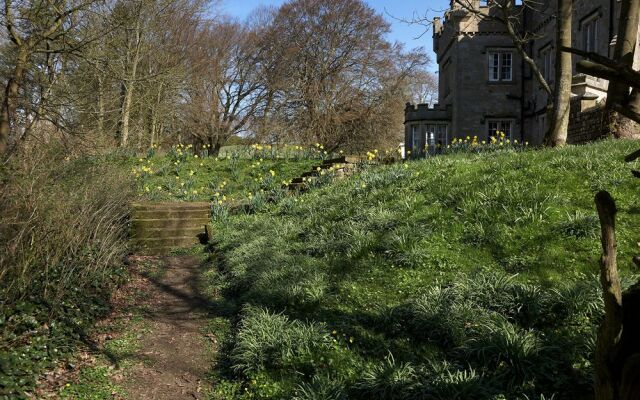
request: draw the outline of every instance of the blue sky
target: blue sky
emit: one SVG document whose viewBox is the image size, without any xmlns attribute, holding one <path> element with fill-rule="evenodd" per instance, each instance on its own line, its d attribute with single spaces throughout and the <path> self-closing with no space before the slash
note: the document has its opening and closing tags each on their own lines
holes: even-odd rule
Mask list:
<svg viewBox="0 0 640 400">
<path fill-rule="evenodd" d="M 425 47 L 431 59 L 435 59 L 432 49 L 431 31 L 424 34 L 425 27 L 417 25 L 409 25 L 397 19 L 404 19 L 409 20 L 415 17 L 418 18 L 426 15 L 430 18 L 441 14 L 449 6 L 449 0 L 365 0 L 369 5 L 383 15 L 392 25 L 388 39 L 392 41 L 399 41 L 405 43 L 406 48 Z M 245 17 L 255 8 L 259 6 L 269 5 L 278 6 L 286 0 L 222 0 L 221 8 L 222 12 L 241 19 Z M 436 66 L 433 62 L 429 69 L 436 70 Z"/>
</svg>

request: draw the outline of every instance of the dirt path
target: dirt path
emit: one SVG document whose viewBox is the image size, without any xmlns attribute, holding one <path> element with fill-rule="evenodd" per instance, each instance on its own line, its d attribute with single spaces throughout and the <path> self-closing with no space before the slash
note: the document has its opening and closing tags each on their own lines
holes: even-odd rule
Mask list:
<svg viewBox="0 0 640 400">
<path fill-rule="evenodd" d="M 207 388 L 206 376 L 211 367 L 213 350 L 211 340 L 202 335 L 207 319 L 207 315 L 211 310 L 209 302 L 198 294 L 197 287 L 199 263 L 195 258 L 186 256 L 158 259 L 160 265 L 152 270 L 142 273 L 149 283 L 146 298 L 144 302 L 144 324 L 148 327 L 142 335 L 137 356 L 143 361 L 133 366 L 127 374 L 124 386 L 131 399 L 152 399 L 156 400 L 169 399 L 200 399 L 205 397 L 203 393 Z"/>
</svg>

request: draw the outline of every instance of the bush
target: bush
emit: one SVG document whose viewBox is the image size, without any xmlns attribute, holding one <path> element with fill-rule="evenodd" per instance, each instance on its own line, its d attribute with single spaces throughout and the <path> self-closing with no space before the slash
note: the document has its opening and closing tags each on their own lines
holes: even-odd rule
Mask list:
<svg viewBox="0 0 640 400">
<path fill-rule="evenodd" d="M 132 184 L 115 162 L 107 162 L 103 157 L 70 157 L 60 148 L 43 146 L 35 148 L 6 164 L 0 171 L 3 189 L 0 195 L 0 296 L 3 300 L 0 310 L 0 393 L 15 394 L 32 385 L 37 371 L 73 350 L 74 343 L 97 315 L 105 312 L 107 296 L 111 288 L 123 276 L 122 258 L 126 251 L 128 203 L 133 193 Z"/>
</svg>

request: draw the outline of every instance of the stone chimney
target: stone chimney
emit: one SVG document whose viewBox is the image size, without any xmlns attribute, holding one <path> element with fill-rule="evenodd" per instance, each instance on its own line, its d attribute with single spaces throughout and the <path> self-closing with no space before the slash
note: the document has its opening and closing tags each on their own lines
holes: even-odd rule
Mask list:
<svg viewBox="0 0 640 400">
<path fill-rule="evenodd" d="M 433 20 L 433 31 L 434 35 L 439 34 L 442 30 L 442 25 L 441 18 L 439 17 L 434 17 Z"/>
<path fill-rule="evenodd" d="M 439 50 L 439 40 L 443 29 L 443 25 L 440 17 L 434 17 L 432 24 L 433 24 L 433 49 L 437 54 Z"/>
</svg>

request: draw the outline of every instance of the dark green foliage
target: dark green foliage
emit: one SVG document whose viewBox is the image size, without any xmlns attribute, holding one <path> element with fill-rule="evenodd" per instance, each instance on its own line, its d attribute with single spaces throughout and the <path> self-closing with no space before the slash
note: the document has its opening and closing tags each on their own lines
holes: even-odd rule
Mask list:
<svg viewBox="0 0 640 400">
<path fill-rule="evenodd" d="M 280 314 L 274 314 L 264 309 L 248 307 L 243 311 L 243 316 L 231 358 L 235 369 L 247 373 L 263 370 L 274 372 L 278 370 L 314 368 L 312 356 L 329 348 L 331 339 L 327 333 L 324 324 L 312 323 L 305 323 L 295 320 L 291 321 L 287 316 Z"/>
<path fill-rule="evenodd" d="M 602 309 L 597 277 L 599 242 L 594 232 L 593 193 L 602 188 L 610 189 L 619 204 L 618 247 L 620 260 L 630 259 L 640 228 L 640 220 L 632 214 L 640 201 L 637 185 L 621 159 L 638 145 L 628 141 L 608 141 L 584 146 L 536 151 L 505 150 L 476 155 L 457 154 L 373 169 L 295 198 L 286 198 L 266 212 L 247 216 L 235 216 L 216 226 L 218 244 L 214 287 L 231 302 L 261 310 L 260 315 L 240 313 L 229 340 L 229 351 L 222 355 L 232 364 L 220 387 L 230 387 L 220 398 L 255 398 L 400 399 L 536 399 L 541 398 L 572 399 L 587 398 L 591 393 L 594 340 Z M 248 342 L 256 354 L 266 354 L 248 370 L 246 360 L 238 358 Z M 278 341 L 258 341 L 264 326 L 280 327 Z M 314 344 L 299 341 L 312 326 Z M 292 344 L 291 359 L 283 356 L 286 343 Z M 333 339 L 329 347 L 322 345 L 328 334 Z"/>
</svg>

